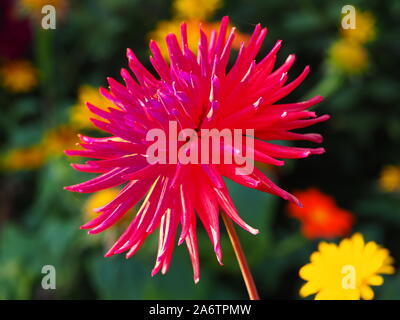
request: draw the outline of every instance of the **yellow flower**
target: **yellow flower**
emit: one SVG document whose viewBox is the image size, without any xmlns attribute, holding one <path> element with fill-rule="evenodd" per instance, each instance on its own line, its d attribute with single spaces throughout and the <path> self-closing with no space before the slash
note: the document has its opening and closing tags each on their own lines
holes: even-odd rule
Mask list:
<svg viewBox="0 0 400 320">
<path fill-rule="evenodd" d="M 388 165 L 383 168 L 379 180 L 379 184 L 382 189 L 387 192 L 389 192 L 400 191 L 400 166 Z"/>
<path fill-rule="evenodd" d="M 206 20 L 210 18 L 218 8 L 222 7 L 223 1 L 221 0 L 175 0 L 173 3 L 173 20 L 168 20 L 160 21 L 152 32 L 149 33 L 149 38 L 155 40 L 158 44 L 164 57 L 169 60 L 168 48 L 164 40 L 169 33 L 180 34 L 180 26 L 183 20 L 185 20 L 187 27 L 187 33 L 189 49 L 196 54 L 200 37 L 199 30 L 198 28 L 200 23 L 202 29 L 209 39 L 212 30 L 219 30 L 219 22 L 207 22 Z M 235 49 L 239 49 L 242 42 L 247 43 L 251 39 L 249 35 L 241 33 L 236 30 L 234 40 L 232 46 Z M 231 24 L 228 30 L 233 27 Z"/>
<path fill-rule="evenodd" d="M 64 125 L 50 130 L 44 134 L 43 138 L 41 143 L 43 151 L 46 155 L 50 157 L 63 155 L 64 150 L 74 148 L 78 140 L 76 131 L 68 126 Z"/>
<path fill-rule="evenodd" d="M 24 170 L 35 169 L 41 166 L 45 161 L 45 156 L 42 149 L 38 146 L 34 146 L 27 148 L 20 148 L 12 150 L 4 156 L 3 163 L 2 167 L 5 169 L 14 171 L 19 170 Z"/>
<path fill-rule="evenodd" d="M 105 189 L 101 191 L 97 192 L 93 194 L 87 199 L 85 204 L 83 208 L 84 208 L 84 214 L 87 219 L 92 219 L 96 217 L 99 213 L 95 212 L 94 209 L 99 208 L 105 205 L 115 199 L 119 192 L 119 190 L 115 188 L 111 188 L 109 189 Z"/>
<path fill-rule="evenodd" d="M 165 42 L 165 38 L 169 33 L 180 34 L 180 26 L 182 22 L 181 20 L 173 20 L 169 21 L 161 21 L 157 24 L 156 29 L 149 34 L 149 38 L 155 40 L 158 44 L 164 57 L 168 59 L 168 50 Z M 209 38 L 212 30 L 218 30 L 219 26 L 219 22 L 202 22 L 198 20 L 190 20 L 186 21 L 187 27 L 189 49 L 196 53 L 200 37 L 198 29 L 199 24 L 201 24 L 202 29 Z M 235 34 L 235 38 L 232 45 L 233 48 L 238 49 L 242 42 L 248 43 L 250 36 L 236 31 Z M 231 25 L 230 28 L 234 26 Z"/>
<path fill-rule="evenodd" d="M 202 20 L 206 20 L 212 16 L 216 10 L 222 6 L 222 0 L 174 0 L 173 6 L 174 16 L 179 19 L 187 19 Z"/>
<path fill-rule="evenodd" d="M 104 110 L 106 110 L 110 106 L 110 102 L 99 93 L 99 89 L 88 85 L 83 85 L 79 88 L 78 97 L 78 101 L 70 110 L 70 122 L 72 126 L 79 128 L 96 128 L 89 119 L 92 118 L 100 119 L 99 117 L 90 112 L 86 105 L 87 102 L 89 102 L 95 106 Z"/>
<path fill-rule="evenodd" d="M 320 242 L 318 250 L 311 255 L 310 263 L 302 267 L 299 272 L 300 277 L 308 282 L 300 288 L 300 296 L 305 297 L 316 293 L 315 300 L 359 300 L 360 298 L 370 300 L 374 298 L 374 293 L 370 286 L 378 286 L 383 284 L 384 279 L 380 274 L 394 274 L 393 260 L 388 250 L 378 245 L 372 241 L 365 243 L 362 234 L 356 233 L 350 238 L 342 240 L 339 245 L 332 243 Z"/>
<path fill-rule="evenodd" d="M 331 47 L 329 51 L 329 59 L 332 65 L 344 72 L 350 74 L 357 74 L 362 72 L 366 70 L 368 66 L 369 62 L 368 54 L 366 50 L 362 45 L 343 39 L 342 39 L 335 42 Z"/>
<path fill-rule="evenodd" d="M 113 200 L 117 197 L 120 191 L 118 188 L 111 188 L 109 189 L 105 189 L 92 194 L 88 198 L 85 203 L 83 207 L 83 215 L 85 221 L 89 221 L 97 217 L 102 212 L 97 212 L 94 210 L 100 208 Z M 127 225 L 131 222 L 132 217 L 131 212 L 133 214 L 137 212 L 137 208 L 135 207 L 129 211 L 122 217 L 120 221 L 117 222 L 117 226 L 123 227 Z"/>
<path fill-rule="evenodd" d="M 76 131 L 68 126 L 63 125 L 48 131 L 44 134 L 40 143 L 26 148 L 21 148 L 12 150 L 3 156 L 1 165 L 3 169 L 10 170 L 19 170 L 34 169 L 39 167 L 49 160 L 49 158 L 63 155 L 64 150 L 73 148 L 78 140 Z"/>
<path fill-rule="evenodd" d="M 27 13 L 35 18 L 42 17 L 42 15 L 41 11 L 44 5 L 51 5 L 56 9 L 57 17 L 61 17 L 64 15 L 68 5 L 68 1 L 66 0 L 20 0 L 20 6 L 23 12 Z"/>
<path fill-rule="evenodd" d="M 349 40 L 358 43 L 364 43 L 369 42 L 374 40 L 376 35 L 375 24 L 375 19 L 373 15 L 369 12 L 364 12 L 356 11 L 355 29 L 345 29 L 341 28 L 341 32 L 344 37 Z"/>
<path fill-rule="evenodd" d="M 19 93 L 28 92 L 32 90 L 37 84 L 37 72 L 35 68 L 31 64 L 29 61 L 21 60 L 16 60 L 14 61 L 10 61 L 5 63 L 0 70 L 1 78 L 3 86 L 7 89 L 12 92 Z"/>
</svg>

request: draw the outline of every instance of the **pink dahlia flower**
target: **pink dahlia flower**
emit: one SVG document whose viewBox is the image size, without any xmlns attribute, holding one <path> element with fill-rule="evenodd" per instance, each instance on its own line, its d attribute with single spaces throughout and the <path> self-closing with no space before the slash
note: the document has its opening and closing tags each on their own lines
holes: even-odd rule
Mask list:
<svg viewBox="0 0 400 320">
<path fill-rule="evenodd" d="M 159 76 L 154 76 L 138 60 L 131 50 L 126 50 L 130 68 L 136 78 L 136 82 L 125 68 L 121 70 L 124 85 L 109 77 L 109 90 L 100 89 L 101 94 L 116 106 L 105 111 L 88 103 L 90 111 L 106 121 L 91 119 L 94 125 L 112 135 L 105 138 L 94 138 L 80 135 L 82 150 L 66 150 L 67 155 L 93 158 L 98 160 L 72 165 L 76 170 L 100 174 L 94 179 L 65 188 L 71 191 L 89 193 L 121 185 L 125 185 L 116 198 L 101 208 L 95 209 L 101 214 L 80 228 L 90 229 L 89 234 L 99 233 L 113 225 L 133 207 L 144 198 L 139 210 L 126 230 L 107 253 L 106 257 L 127 251 L 127 259 L 135 254 L 149 235 L 159 228 L 159 240 L 157 257 L 152 276 L 160 271 L 165 274 L 169 267 L 179 227 L 178 245 L 186 242 L 193 266 L 195 283 L 199 280 L 199 262 L 196 229 L 197 216 L 202 223 L 212 243 L 218 261 L 222 264 L 222 256 L 220 244 L 219 209 L 241 227 L 253 234 L 259 231 L 246 224 L 239 216 L 222 177 L 228 178 L 242 185 L 273 194 L 299 204 L 295 197 L 277 186 L 256 168 L 246 174 L 240 173 L 240 165 L 236 162 L 215 164 L 207 162 L 195 163 L 171 163 L 149 162 L 146 151 L 151 144 L 146 135 L 152 129 L 158 128 L 167 132 L 171 121 L 175 121 L 180 129 L 189 128 L 199 132 L 202 128 L 223 129 L 253 129 L 252 147 L 244 147 L 253 160 L 273 165 L 281 166 L 285 163 L 277 158 L 301 158 L 325 152 L 323 148 L 299 148 L 277 145 L 266 141 L 277 140 L 305 140 L 320 143 L 323 138 L 318 134 L 299 134 L 290 130 L 306 127 L 328 119 L 327 114 L 319 117 L 308 108 L 323 100 L 319 95 L 305 102 L 279 104 L 275 103 L 289 94 L 302 82 L 309 72 L 309 66 L 292 82 L 287 83 L 287 73 L 293 64 L 296 56 L 290 55 L 284 64 L 273 71 L 281 41 L 277 42 L 270 52 L 258 63 L 254 60 L 268 31 L 257 25 L 247 46 L 242 44 L 235 62 L 228 72 L 227 67 L 235 32 L 234 27 L 227 36 L 229 20 L 226 16 L 222 21 L 219 30 L 212 33 L 209 40 L 201 29 L 197 55 L 188 48 L 186 25 L 182 23 L 180 43 L 175 34 L 169 34 L 166 39 L 170 57 L 169 65 L 163 58 L 158 45 L 154 41 L 150 42 L 151 57 L 150 61 Z M 236 147 L 221 139 L 219 147 L 223 153 L 238 153 Z M 179 146 L 187 143 L 168 134 L 168 141 L 173 140 Z"/>
</svg>

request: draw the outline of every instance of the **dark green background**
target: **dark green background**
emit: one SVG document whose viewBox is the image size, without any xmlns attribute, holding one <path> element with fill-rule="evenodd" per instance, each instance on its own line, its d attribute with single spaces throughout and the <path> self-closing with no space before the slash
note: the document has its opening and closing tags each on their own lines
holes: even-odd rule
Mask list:
<svg viewBox="0 0 400 320">
<path fill-rule="evenodd" d="M 81 208 L 87 196 L 62 191 L 62 187 L 83 180 L 83 176 L 70 168 L 66 156 L 51 161 L 36 171 L 0 172 L 0 214 L 2 218 L 0 241 L 0 299 L 91 299 L 243 299 L 247 297 L 238 267 L 225 232 L 222 237 L 224 267 L 219 266 L 204 231 L 199 231 L 201 267 L 201 281 L 194 286 L 188 254 L 183 246 L 176 249 L 170 270 L 166 276 L 149 277 L 156 253 L 156 238 L 152 237 L 134 258 L 127 260 L 122 256 L 104 259 L 104 235 L 89 236 L 78 228 L 82 223 Z M 396 0 L 384 1 L 368 1 L 351 2 L 362 10 L 369 10 L 376 16 L 377 39 L 366 46 L 370 56 L 370 67 L 363 75 L 346 77 L 318 108 L 317 112 L 330 114 L 332 119 L 311 129 L 324 135 L 327 154 L 289 162 L 279 174 L 279 185 L 289 191 L 314 186 L 335 197 L 340 206 L 353 212 L 357 220 L 354 230 L 362 232 L 367 239 L 376 241 L 389 249 L 396 261 L 400 261 L 400 196 L 379 191 L 377 180 L 384 164 L 399 164 L 400 119 L 399 113 L 400 2 Z M 171 2 L 163 0 L 82 0 L 71 2 L 68 14 L 55 30 L 45 34 L 36 29 L 30 55 L 45 76 L 37 91 L 23 95 L 13 95 L 1 90 L 0 144 L 3 151 L 36 143 L 46 128 L 65 122 L 69 106 L 75 103 L 78 87 L 83 84 L 106 85 L 106 76 L 119 77 L 119 69 L 126 66 L 125 49 L 131 47 L 148 67 L 147 33 L 154 29 L 158 21 L 171 18 Z M 344 1 L 232 0 L 216 12 L 215 20 L 227 14 L 240 31 L 250 33 L 256 23 L 260 22 L 270 30 L 262 52 L 266 54 L 278 38 L 285 41 L 278 60 L 281 64 L 289 53 L 297 53 L 297 60 L 290 77 L 296 76 L 309 63 L 312 71 L 305 83 L 290 96 L 290 102 L 302 99 L 326 77 L 325 61 L 329 47 L 339 36 L 338 26 Z M 239 231 L 262 298 L 298 299 L 298 290 L 302 283 L 297 274 L 299 268 L 306 263 L 319 242 L 304 239 L 299 232 L 299 223 L 286 215 L 284 200 L 230 184 L 231 193 L 240 213 L 249 224 L 260 229 L 261 233 L 255 236 Z M 400 276 L 386 276 L 385 285 L 376 289 L 377 298 L 400 299 Z M 55 265 L 57 272 L 57 290 L 41 290 L 41 267 L 48 264 Z"/>
</svg>

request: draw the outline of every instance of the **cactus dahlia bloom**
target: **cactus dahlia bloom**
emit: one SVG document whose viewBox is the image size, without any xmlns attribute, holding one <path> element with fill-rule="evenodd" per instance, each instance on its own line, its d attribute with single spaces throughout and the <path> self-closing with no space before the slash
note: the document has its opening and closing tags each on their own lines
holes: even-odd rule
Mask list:
<svg viewBox="0 0 400 320">
<path fill-rule="evenodd" d="M 279 166 L 285 163 L 277 158 L 304 158 L 311 154 L 320 154 L 324 152 L 323 148 L 299 148 L 277 145 L 266 141 L 275 140 L 306 140 L 321 143 L 322 137 L 317 134 L 299 134 L 290 130 L 306 127 L 328 119 L 327 115 L 319 117 L 306 109 L 321 101 L 322 97 L 318 96 L 304 102 L 277 104 L 276 102 L 289 94 L 303 81 L 309 71 L 308 66 L 294 81 L 287 83 L 287 73 L 296 58 L 291 54 L 284 64 L 273 71 L 277 54 L 282 42 L 277 42 L 268 55 L 259 62 L 254 61 L 268 31 L 257 25 L 247 46 L 243 44 L 232 67 L 228 72 L 227 67 L 234 35 L 234 29 L 227 35 L 229 20 L 226 16 L 222 21 L 218 32 L 214 30 L 209 40 L 201 29 L 197 56 L 188 49 L 186 25 L 181 25 L 181 45 L 175 34 L 169 34 L 166 38 L 170 56 L 170 65 L 164 60 L 158 46 L 154 41 L 150 41 L 151 63 L 159 76 L 154 76 L 138 60 L 132 51 L 128 49 L 127 54 L 130 69 L 135 74 L 136 82 L 125 68 L 120 71 L 125 85 L 109 78 L 109 90 L 100 89 L 101 93 L 116 106 L 105 111 L 89 103 L 90 111 L 106 121 L 92 119 L 94 125 L 112 135 L 105 138 L 93 138 L 80 135 L 82 150 L 66 150 L 67 155 L 93 158 L 98 160 L 72 165 L 76 170 L 100 174 L 92 180 L 68 187 L 67 190 L 84 193 L 90 193 L 124 184 L 124 187 L 115 199 L 96 210 L 101 214 L 80 228 L 90 229 L 89 234 L 96 234 L 112 226 L 143 198 L 142 205 L 126 230 L 106 254 L 106 257 L 128 251 L 126 257 L 134 256 L 149 234 L 159 228 L 158 253 L 152 275 L 160 271 L 164 273 L 168 270 L 174 248 L 176 235 L 180 224 L 178 245 L 186 242 L 193 266 L 195 283 L 199 280 L 199 262 L 196 232 L 196 222 L 199 217 L 211 241 L 218 260 L 221 264 L 222 254 L 220 245 L 219 210 L 243 228 L 253 234 L 259 233 L 243 221 L 238 214 L 222 177 L 228 178 L 242 185 L 277 195 L 290 201 L 299 203 L 295 197 L 277 186 L 256 168 L 247 174 L 240 174 L 240 165 L 236 163 L 223 164 L 191 163 L 148 163 L 146 151 L 151 142 L 146 137 L 150 129 L 159 128 L 167 132 L 170 121 L 177 121 L 179 128 L 189 128 L 198 132 L 202 128 L 225 129 L 254 129 L 252 160 Z M 221 138 L 219 148 L 225 153 L 237 153 L 237 149 Z M 170 135 L 168 139 L 182 145 L 186 143 Z"/>
</svg>

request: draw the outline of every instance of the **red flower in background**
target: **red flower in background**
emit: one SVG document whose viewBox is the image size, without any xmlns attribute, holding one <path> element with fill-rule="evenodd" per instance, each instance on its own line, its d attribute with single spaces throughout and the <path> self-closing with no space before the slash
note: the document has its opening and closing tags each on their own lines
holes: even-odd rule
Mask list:
<svg viewBox="0 0 400 320">
<path fill-rule="evenodd" d="M 6 59 L 13 59 L 21 57 L 25 53 L 31 42 L 32 38 L 32 32 L 29 20 L 26 18 L 19 17 L 15 7 L 16 1 L 12 0 L 0 0 L 0 57 Z"/>
<path fill-rule="evenodd" d="M 348 211 L 338 207 L 333 197 L 329 196 L 314 188 L 311 188 L 304 191 L 294 192 L 294 194 L 300 201 L 303 205 L 303 208 L 300 207 L 291 203 L 288 204 L 288 209 L 289 215 L 300 220 L 302 225 L 301 229 L 304 236 L 310 239 L 320 238 L 324 238 L 328 239 L 347 235 L 350 231 L 354 222 L 354 216 Z"/>
<path fill-rule="evenodd" d="M 238 214 L 222 177 L 226 177 L 245 186 L 277 195 L 285 199 L 298 203 L 295 197 L 277 186 L 255 167 L 252 173 L 239 175 L 235 172 L 242 167 L 234 163 L 226 164 L 163 164 L 159 163 L 149 164 L 145 151 L 152 142 L 146 141 L 146 135 L 152 128 L 159 128 L 168 133 L 169 121 L 178 121 L 180 129 L 189 128 L 197 131 L 202 128 L 229 129 L 254 129 L 254 135 L 254 161 L 280 166 L 285 163 L 279 159 L 302 158 L 325 152 L 323 148 L 297 148 L 278 145 L 267 141 L 280 140 L 305 140 L 320 143 L 323 138 L 318 134 L 299 134 L 291 131 L 327 120 L 329 116 L 325 115 L 320 117 L 306 109 L 322 101 L 322 97 L 318 96 L 304 102 L 279 104 L 277 102 L 288 95 L 302 82 L 309 72 L 308 66 L 295 80 L 289 83 L 287 73 L 296 58 L 291 54 L 283 65 L 274 70 L 277 54 L 282 42 L 277 42 L 268 55 L 259 62 L 254 60 L 260 50 L 267 31 L 257 24 L 248 45 L 242 44 L 237 58 L 231 69 L 226 71 L 235 34 L 233 28 L 227 37 L 229 21 L 226 16 L 222 21 L 219 30 L 211 33 L 210 40 L 201 29 L 197 56 L 189 49 L 186 25 L 182 23 L 180 40 L 173 34 L 169 34 L 166 39 L 170 57 L 169 65 L 164 59 L 158 46 L 154 41 L 150 42 L 151 62 L 160 77 L 155 77 L 139 61 L 130 49 L 127 53 L 130 68 L 137 80 L 125 69 L 121 70 L 124 86 L 109 77 L 110 91 L 101 88 L 101 93 L 116 106 L 105 111 L 88 103 L 89 110 L 106 121 L 92 119 L 94 125 L 112 135 L 106 138 L 80 137 L 83 150 L 68 150 L 66 154 L 98 159 L 84 164 L 73 164 L 74 168 L 80 171 L 101 174 L 92 180 L 65 188 L 73 192 L 90 193 L 126 184 L 114 200 L 97 210 L 101 215 L 81 227 L 93 234 L 101 232 L 113 225 L 143 198 L 143 204 L 127 229 L 105 256 L 127 252 L 127 257 L 134 255 L 148 236 L 159 228 L 159 248 L 153 275 L 160 271 L 165 274 L 169 267 L 179 226 L 181 226 L 178 245 L 186 242 L 193 266 L 195 282 L 199 281 L 199 264 L 196 225 L 199 218 L 208 234 L 219 262 L 222 258 L 219 224 L 220 210 L 244 229 L 254 234 L 259 232 L 245 223 Z M 218 147 L 226 152 L 237 153 L 237 149 L 225 141 Z M 185 142 L 169 136 L 182 146 Z"/>
</svg>

